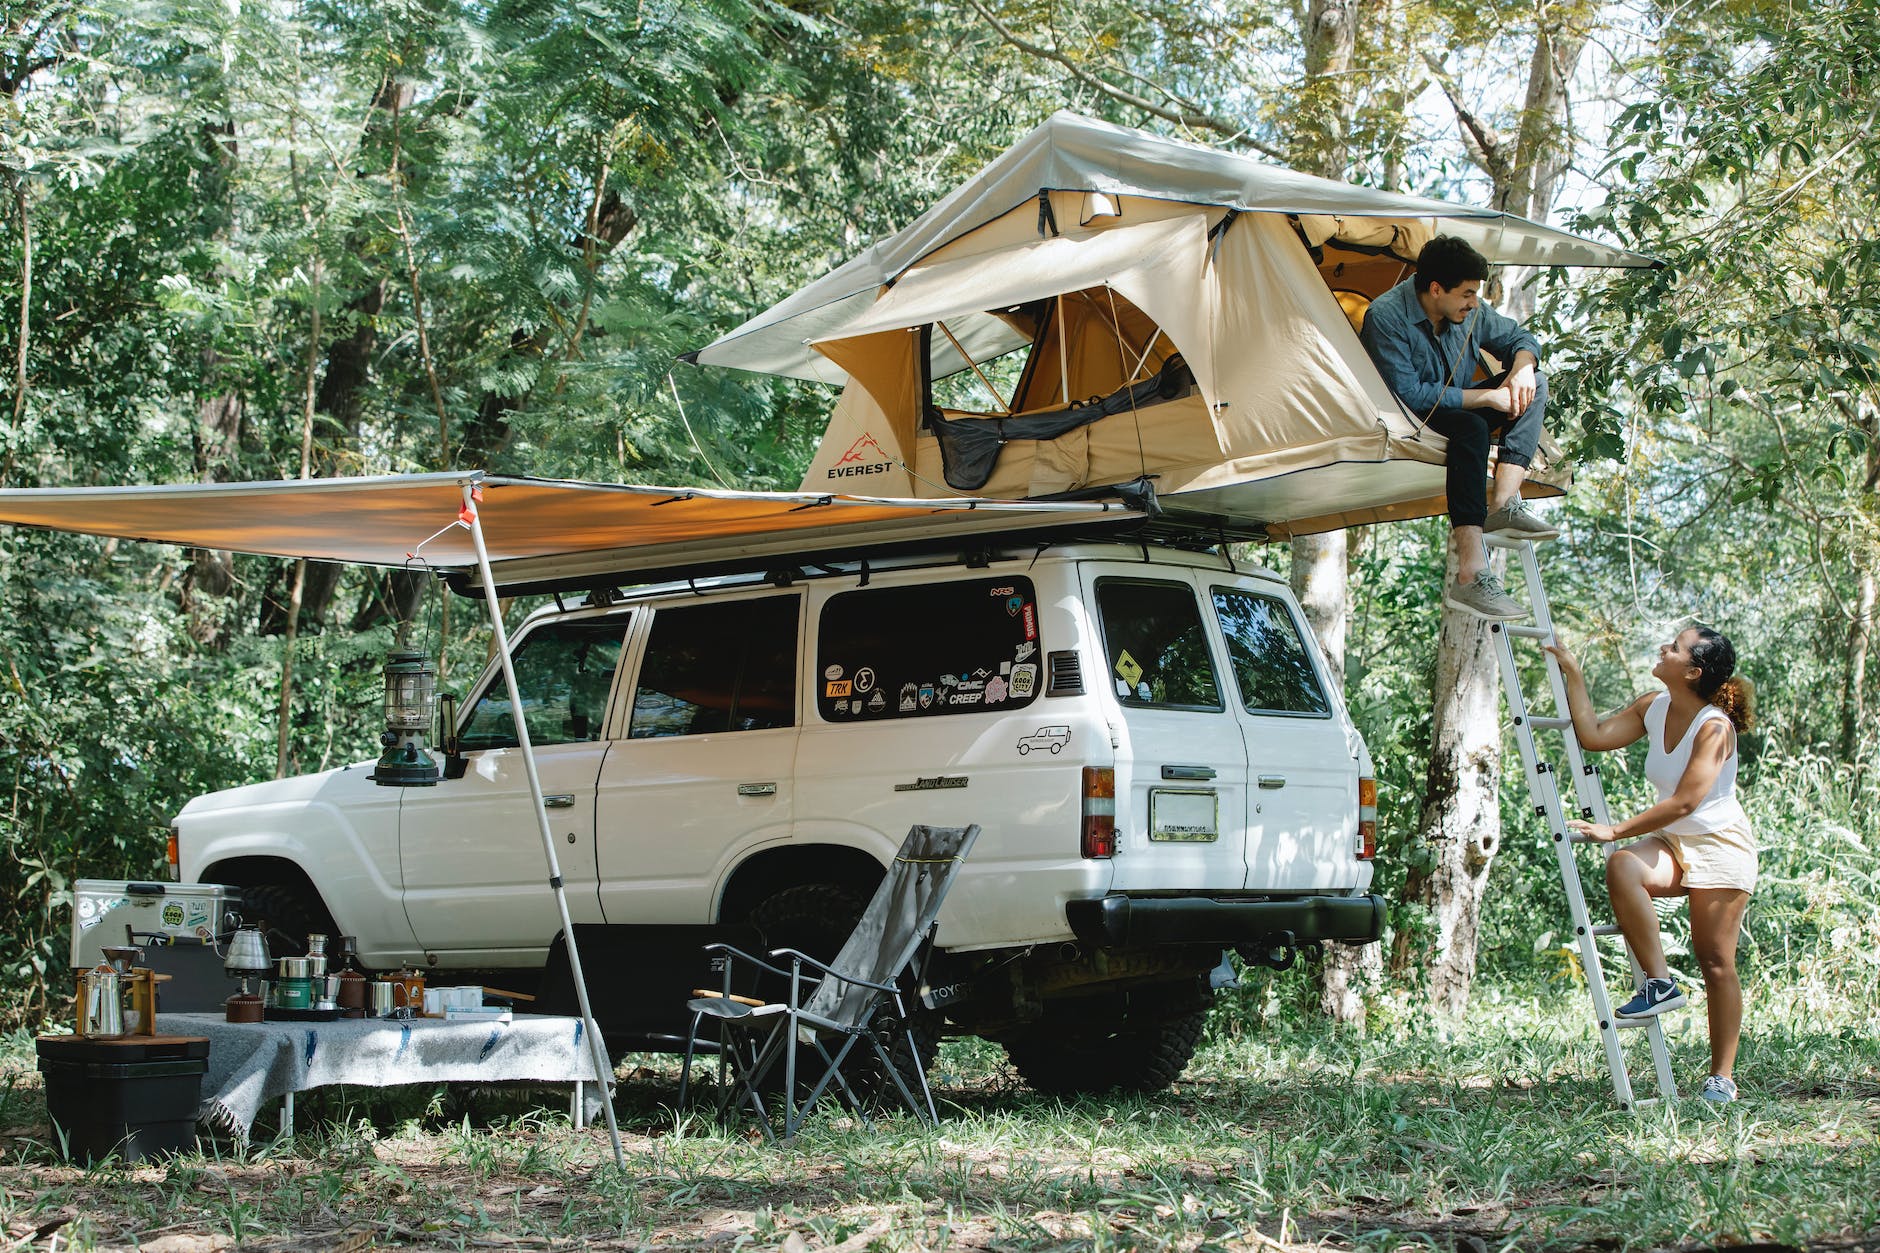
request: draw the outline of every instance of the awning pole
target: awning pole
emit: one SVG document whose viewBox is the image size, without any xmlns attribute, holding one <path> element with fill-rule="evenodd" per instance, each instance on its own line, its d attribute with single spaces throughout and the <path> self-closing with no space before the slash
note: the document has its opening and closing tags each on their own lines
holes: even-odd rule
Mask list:
<svg viewBox="0 0 1880 1253">
<path fill-rule="evenodd" d="M 612 1100 L 612 1068 L 608 1061 L 598 1026 L 592 1015 L 544 797 L 511 658 L 499 602 L 483 536 L 477 502 L 473 497 L 474 484 L 462 485 L 463 515 L 468 521 L 514 723 L 535 810 L 552 887 L 558 910 L 580 1012 L 602 1098 L 616 1166 L 626 1168 Z"/>
</svg>

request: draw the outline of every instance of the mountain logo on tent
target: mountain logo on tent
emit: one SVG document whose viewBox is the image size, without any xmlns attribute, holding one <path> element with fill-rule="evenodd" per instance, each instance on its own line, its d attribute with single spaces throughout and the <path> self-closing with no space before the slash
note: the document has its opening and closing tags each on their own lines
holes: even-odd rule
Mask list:
<svg viewBox="0 0 1880 1253">
<path fill-rule="evenodd" d="M 836 464 L 828 469 L 827 475 L 830 479 L 885 473 L 891 468 L 891 460 L 871 434 L 866 432 L 845 451 Z"/>
</svg>

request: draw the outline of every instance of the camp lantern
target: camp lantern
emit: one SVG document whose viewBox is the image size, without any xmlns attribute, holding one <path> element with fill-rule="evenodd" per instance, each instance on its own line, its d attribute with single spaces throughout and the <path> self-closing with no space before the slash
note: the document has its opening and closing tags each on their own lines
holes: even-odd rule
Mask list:
<svg viewBox="0 0 1880 1253">
<path fill-rule="evenodd" d="M 384 671 L 384 701 L 385 729 L 380 739 L 384 749 L 372 777 L 381 786 L 435 786 L 439 776 L 437 766 L 425 748 L 425 737 L 432 723 L 435 697 L 435 671 L 423 652 L 395 647 L 388 655 Z"/>
</svg>

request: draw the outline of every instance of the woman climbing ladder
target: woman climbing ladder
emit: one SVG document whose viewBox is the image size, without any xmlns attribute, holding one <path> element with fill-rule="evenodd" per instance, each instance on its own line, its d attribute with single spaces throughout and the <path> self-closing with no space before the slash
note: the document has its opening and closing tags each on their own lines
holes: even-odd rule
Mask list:
<svg viewBox="0 0 1880 1253">
<path fill-rule="evenodd" d="M 1581 668 L 1571 652 L 1559 644 L 1545 646 L 1560 665 L 1575 733 L 1583 749 L 1606 752 L 1649 737 L 1646 773 L 1659 795 L 1657 803 L 1631 818 L 1610 825 L 1574 820 L 1569 827 L 1600 844 L 1645 836 L 1607 858 L 1607 884 L 1615 918 L 1647 978 L 1637 995 L 1614 1012 L 1620 1018 L 1648 1017 L 1684 1007 L 1686 999 L 1668 969 L 1651 898 L 1689 895 L 1692 944 L 1704 977 L 1712 1060 L 1702 1097 L 1721 1105 L 1737 1098 L 1733 1075 L 1742 1018 L 1741 985 L 1734 965 L 1738 933 L 1757 874 L 1757 852 L 1747 818 L 1735 795 L 1737 734 L 1753 724 L 1753 688 L 1735 672 L 1735 650 L 1728 639 L 1714 630 L 1693 626 L 1662 646 L 1652 673 L 1666 690 L 1643 695 L 1604 719 L 1594 715 Z"/>
</svg>

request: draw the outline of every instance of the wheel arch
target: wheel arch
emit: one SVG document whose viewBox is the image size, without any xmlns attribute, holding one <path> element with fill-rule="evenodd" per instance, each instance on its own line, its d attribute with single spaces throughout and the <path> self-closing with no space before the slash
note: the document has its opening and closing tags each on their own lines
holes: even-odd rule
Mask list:
<svg viewBox="0 0 1880 1253">
<path fill-rule="evenodd" d="M 873 854 L 851 846 L 832 844 L 782 845 L 756 851 L 737 866 L 727 879 L 719 898 L 716 920 L 724 924 L 744 920 L 758 903 L 780 890 L 811 883 L 831 883 L 853 888 L 865 898 L 871 896 L 887 872 Z"/>
</svg>

